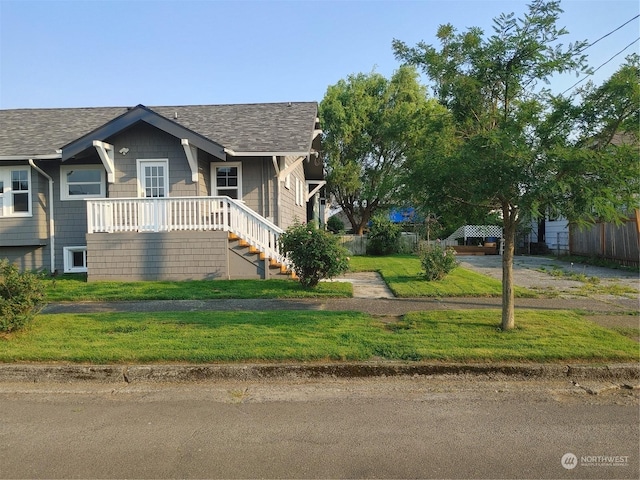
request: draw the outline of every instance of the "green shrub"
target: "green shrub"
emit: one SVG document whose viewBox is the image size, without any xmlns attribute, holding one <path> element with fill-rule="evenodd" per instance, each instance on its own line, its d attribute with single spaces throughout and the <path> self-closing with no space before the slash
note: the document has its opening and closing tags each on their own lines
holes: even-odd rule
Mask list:
<svg viewBox="0 0 640 480">
<path fill-rule="evenodd" d="M 334 277 L 343 273 L 348 270 L 348 251 L 338 244 L 338 238 L 319 228 L 312 224 L 307 225 L 296 223 L 285 231 L 279 238 L 279 243 L 281 250 L 294 263 L 294 271 L 298 277 L 301 284 L 306 288 L 315 287 L 321 279 Z"/>
<path fill-rule="evenodd" d="M 331 232 L 335 234 L 341 233 L 344 232 L 345 228 L 343 221 L 335 215 L 331 217 L 330 217 L 327 222 L 327 229 Z"/>
<path fill-rule="evenodd" d="M 438 245 L 428 247 L 421 253 L 421 261 L 424 278 L 429 281 L 438 280 L 442 280 L 445 276 L 456 268 L 459 264 L 455 255 L 455 251 L 451 248 L 444 249 Z"/>
<path fill-rule="evenodd" d="M 0 332 L 12 332 L 25 326 L 41 309 L 44 299 L 44 285 L 40 276 L 27 272 L 22 273 L 5 259 L 0 261 Z"/>
<path fill-rule="evenodd" d="M 379 214 L 372 219 L 368 236 L 367 253 L 371 255 L 387 255 L 399 252 L 400 244 L 400 237 L 401 231 L 400 227 L 395 224 L 387 217 Z"/>
</svg>

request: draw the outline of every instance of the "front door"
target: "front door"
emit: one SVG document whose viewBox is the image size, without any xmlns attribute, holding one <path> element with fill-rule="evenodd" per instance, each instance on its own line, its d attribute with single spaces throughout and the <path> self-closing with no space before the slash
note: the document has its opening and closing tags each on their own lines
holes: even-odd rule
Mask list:
<svg viewBox="0 0 640 480">
<path fill-rule="evenodd" d="M 168 169 L 168 159 L 150 159 L 148 160 L 138 160 L 138 196 L 149 200 L 140 203 L 138 224 L 140 231 L 165 231 L 169 229 L 169 210 L 166 202 L 159 199 L 169 197 Z"/>
</svg>

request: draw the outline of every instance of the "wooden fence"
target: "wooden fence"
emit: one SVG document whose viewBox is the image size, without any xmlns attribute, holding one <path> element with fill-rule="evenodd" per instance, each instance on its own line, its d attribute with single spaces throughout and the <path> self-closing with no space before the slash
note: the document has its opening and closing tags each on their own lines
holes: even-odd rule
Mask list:
<svg viewBox="0 0 640 480">
<path fill-rule="evenodd" d="M 608 223 L 598 223 L 586 229 L 580 229 L 574 226 L 570 226 L 570 253 L 575 255 L 594 256 L 618 262 L 627 265 L 639 266 L 640 254 L 638 230 L 638 211 L 635 218 L 629 218 L 623 225 L 616 225 Z"/>
</svg>

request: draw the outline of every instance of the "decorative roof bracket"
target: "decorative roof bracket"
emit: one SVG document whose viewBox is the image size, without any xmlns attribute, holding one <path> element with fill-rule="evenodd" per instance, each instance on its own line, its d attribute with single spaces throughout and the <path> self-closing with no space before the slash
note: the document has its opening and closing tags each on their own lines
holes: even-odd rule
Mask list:
<svg viewBox="0 0 640 480">
<path fill-rule="evenodd" d="M 114 151 L 113 145 L 98 140 L 94 140 L 92 144 L 96 149 L 99 156 L 106 170 L 107 174 L 107 179 L 108 183 L 115 183 Z"/>
<path fill-rule="evenodd" d="M 303 156 L 300 156 L 295 159 L 293 163 L 290 164 L 283 169 L 279 171 L 279 178 L 281 181 L 286 178 L 286 176 L 290 174 L 294 169 L 304 161 L 307 157 Z"/>
<path fill-rule="evenodd" d="M 306 201 L 308 202 L 321 188 L 325 186 L 327 182 L 324 180 L 309 180 L 311 181 L 306 181 L 307 188 L 308 188 L 312 185 L 316 185 L 311 191 L 306 194 Z"/>
<path fill-rule="evenodd" d="M 184 149 L 191 171 L 191 176 L 192 182 L 196 183 L 198 180 L 198 175 L 197 152 L 197 148 L 189 144 L 189 139 L 181 139 L 181 143 Z"/>
</svg>

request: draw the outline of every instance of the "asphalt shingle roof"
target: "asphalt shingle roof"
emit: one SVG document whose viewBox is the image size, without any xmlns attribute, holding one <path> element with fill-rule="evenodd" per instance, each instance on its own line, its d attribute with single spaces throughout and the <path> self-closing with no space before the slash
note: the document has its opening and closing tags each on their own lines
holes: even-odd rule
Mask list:
<svg viewBox="0 0 640 480">
<path fill-rule="evenodd" d="M 317 115 L 317 102 L 293 102 L 288 103 L 174 106 L 146 107 L 151 110 L 213 141 L 237 152 L 309 152 Z M 56 150 L 74 141 L 128 111 L 128 107 L 97 107 L 93 108 L 29 109 L 0 110 L 0 155 L 38 155 L 55 154 Z"/>
</svg>

